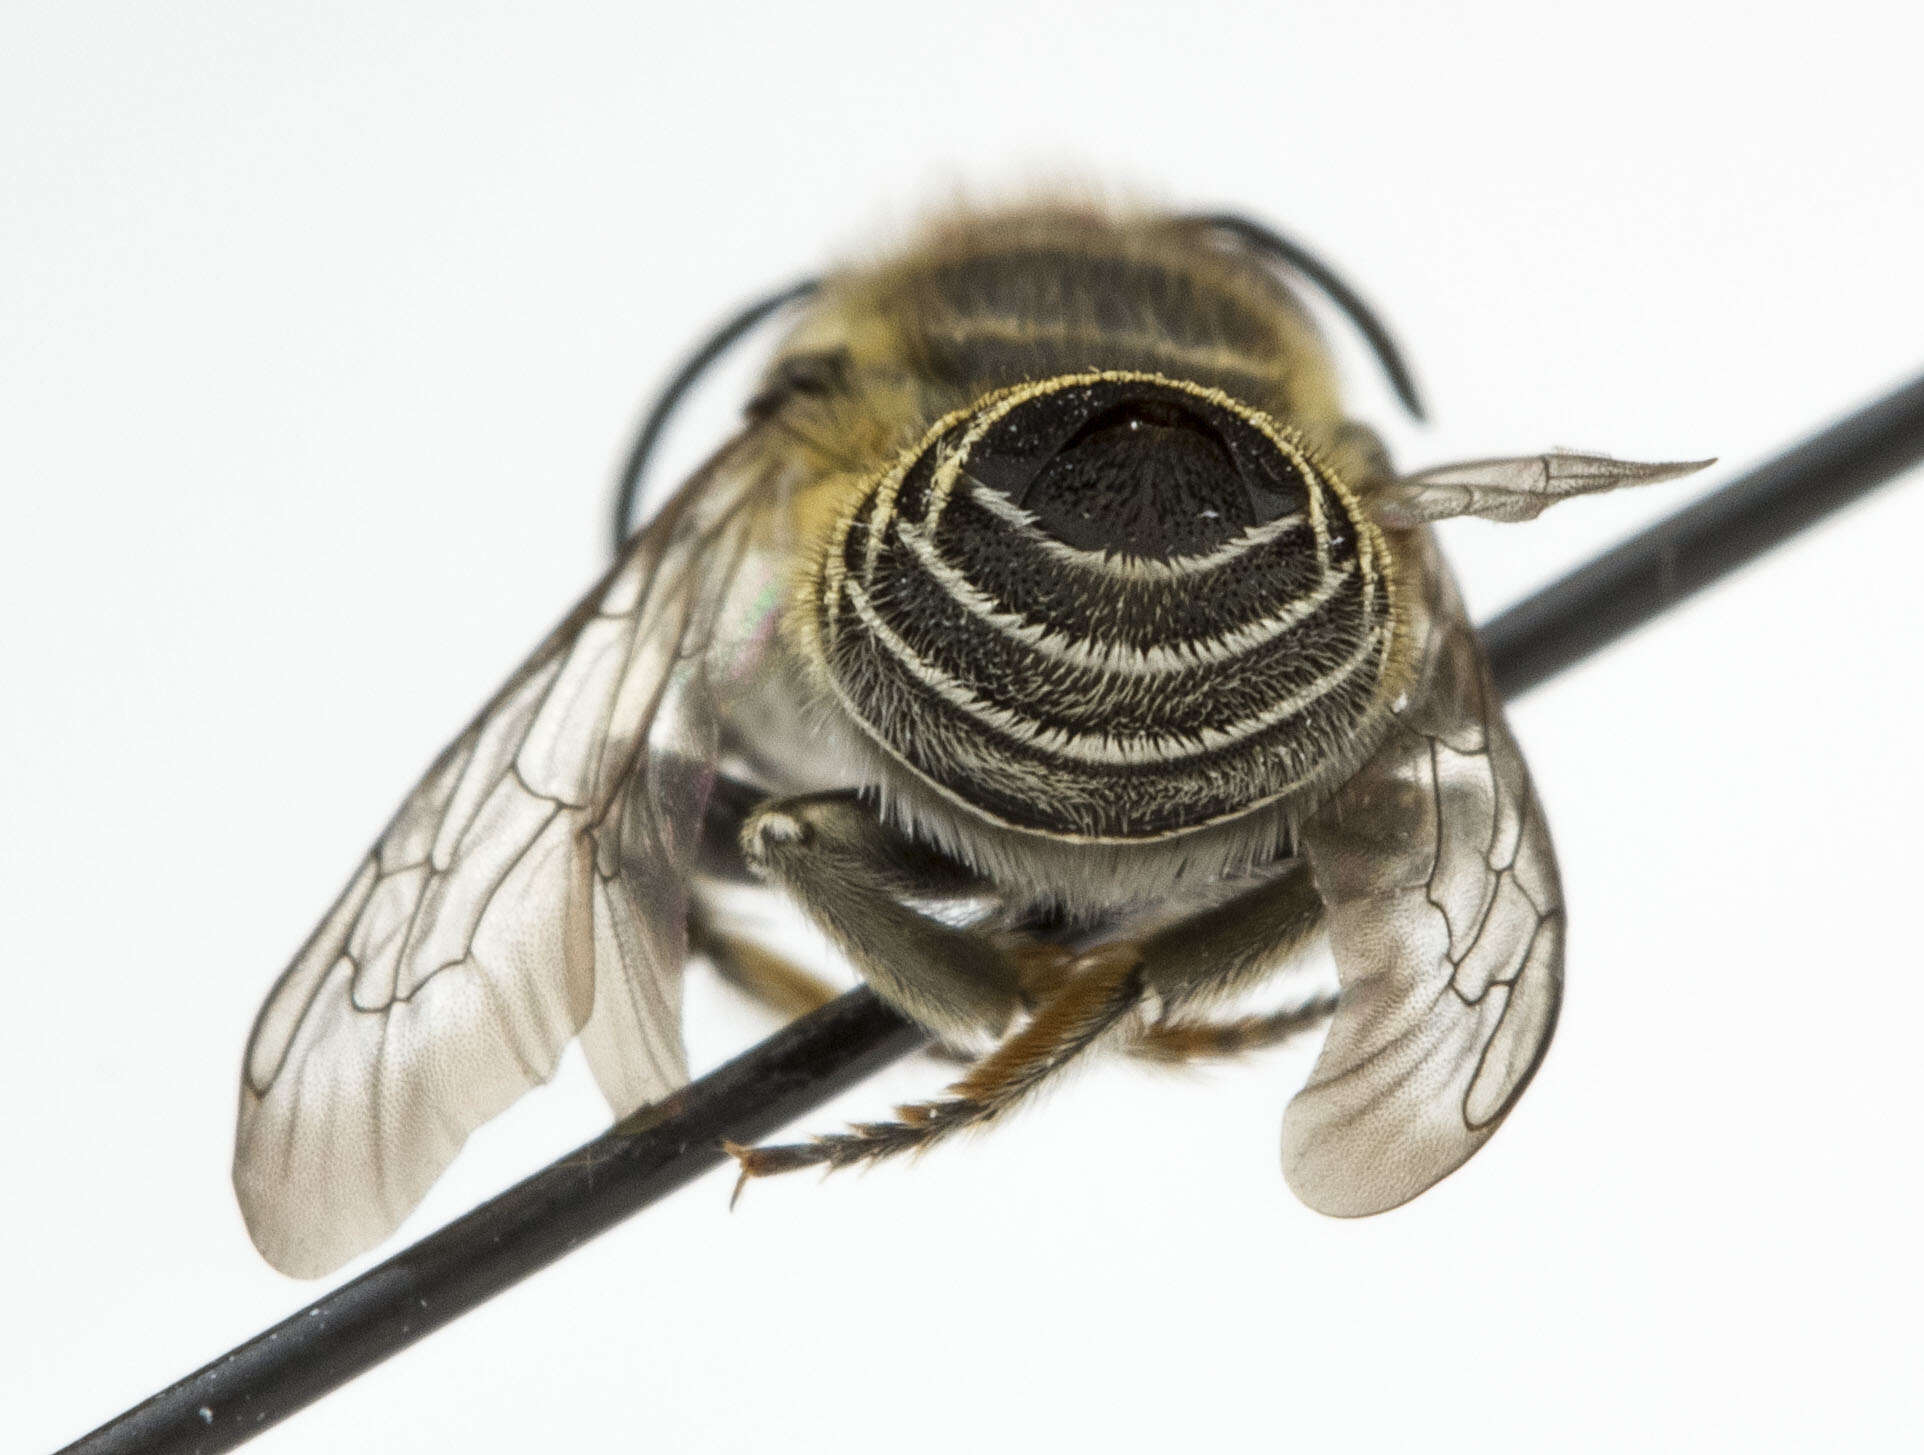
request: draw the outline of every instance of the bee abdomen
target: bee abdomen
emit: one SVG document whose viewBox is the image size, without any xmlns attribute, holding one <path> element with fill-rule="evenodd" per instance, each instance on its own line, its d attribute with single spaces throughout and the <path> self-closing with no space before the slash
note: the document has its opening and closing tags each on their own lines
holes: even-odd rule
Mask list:
<svg viewBox="0 0 1924 1455">
<path fill-rule="evenodd" d="M 1315 781 L 1357 736 L 1376 699 L 1390 643 L 1381 539 L 1292 439 L 1269 420 L 1215 391 L 1146 374 L 1103 373 L 1021 386 L 943 423 L 865 500 L 849 522 L 822 575 L 819 617 L 825 658 L 845 707 L 886 751 L 949 796 L 1003 824 L 1057 836 L 1131 841 L 1179 833 L 1290 795 Z"/>
</svg>

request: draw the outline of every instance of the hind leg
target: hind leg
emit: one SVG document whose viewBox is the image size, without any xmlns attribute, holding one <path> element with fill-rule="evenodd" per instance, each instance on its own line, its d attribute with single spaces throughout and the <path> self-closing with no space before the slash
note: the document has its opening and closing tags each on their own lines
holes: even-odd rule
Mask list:
<svg viewBox="0 0 1924 1455">
<path fill-rule="evenodd" d="M 909 907 L 904 900 L 928 900 L 980 888 L 957 866 L 883 825 L 869 809 L 849 795 L 827 794 L 777 800 L 751 813 L 740 832 L 744 858 L 758 876 L 781 887 L 852 962 L 865 981 L 890 1005 L 946 1041 L 968 1043 L 1000 1035 L 1022 1004 L 1021 974 L 1014 959 L 989 935 L 941 922 Z"/>
<path fill-rule="evenodd" d="M 805 1015 L 835 999 L 842 989 L 747 938 L 726 933 L 697 918 L 691 925 L 690 948 L 708 959 L 720 979 L 754 1001 L 777 1013 L 784 1021 Z"/>
<path fill-rule="evenodd" d="M 845 988 L 814 974 L 752 940 L 726 934 L 698 921 L 691 926 L 691 946 L 709 960 L 720 980 L 777 1014 L 784 1024 L 816 1010 L 841 996 Z M 969 1064 L 974 1059 L 969 1052 L 936 1039 L 929 1042 L 922 1054 L 951 1064 Z"/>
<path fill-rule="evenodd" d="M 1324 992 L 1306 1001 L 1269 1012 L 1219 1020 L 1159 1021 L 1147 1027 L 1129 1047 L 1131 1056 L 1172 1066 L 1204 1059 L 1226 1059 L 1283 1044 L 1301 1034 L 1325 1024 L 1333 1014 L 1338 1000 L 1334 992 Z"/>
<path fill-rule="evenodd" d="M 1020 1101 L 1112 1031 L 1134 1030 L 1168 1049 L 1208 1044 L 1209 1029 L 1165 1018 L 1248 986 L 1288 958 L 1321 924 L 1322 906 L 1306 867 L 1299 862 L 1271 881 L 1223 905 L 1172 924 L 1140 940 L 1114 940 L 1075 958 L 1027 1023 L 974 1065 L 943 1100 L 898 1107 L 896 1120 L 862 1125 L 806 1143 L 759 1148 L 729 1147 L 742 1169 L 736 1196 L 748 1180 L 814 1166 L 840 1168 L 923 1148 L 957 1131 L 987 1123 Z M 1230 1036 L 1281 1038 L 1327 1014 L 1321 1002 L 1288 1014 L 1228 1023 Z M 1128 1023 L 1149 1002 L 1162 1010 L 1146 1033 Z"/>
</svg>

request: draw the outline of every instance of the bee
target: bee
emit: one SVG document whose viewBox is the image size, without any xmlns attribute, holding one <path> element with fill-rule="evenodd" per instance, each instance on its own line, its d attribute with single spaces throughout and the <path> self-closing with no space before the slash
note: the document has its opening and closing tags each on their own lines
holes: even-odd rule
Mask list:
<svg viewBox="0 0 1924 1455">
<path fill-rule="evenodd" d="M 696 952 L 775 1005 L 806 1006 L 831 993 L 781 952 L 731 927 L 722 898 L 745 891 L 799 909 L 881 997 L 970 1064 L 947 1093 L 878 1122 L 793 1145 L 734 1149 L 744 1178 L 903 1154 L 994 1119 L 1098 1044 L 1165 1061 L 1242 1051 L 1328 1023 L 1318 1060 L 1282 1120 L 1282 1170 L 1303 1202 L 1333 1216 L 1373 1214 L 1411 1199 L 1459 1166 L 1495 1132 L 1538 1068 L 1558 1019 L 1566 917 L 1542 808 L 1429 523 L 1451 515 L 1522 521 L 1573 495 L 1670 478 L 1699 467 L 1550 452 L 1398 473 L 1375 432 L 1346 414 L 1306 295 L 1318 290 L 1359 326 L 1413 412 L 1417 396 L 1390 338 L 1342 280 L 1295 244 L 1243 219 L 1029 206 L 949 217 L 902 249 L 772 300 L 796 311 L 736 434 L 702 464 L 425 774 L 265 1001 L 245 1053 L 233 1178 L 252 1238 L 277 1268 L 315 1277 L 390 1234 L 477 1127 L 551 1073 L 575 1035 L 617 1117 L 665 1098 L 687 1079 L 679 1022 L 684 965 Z M 1321 936 L 1332 950 L 1338 990 L 1260 1013 L 1234 1013 L 1237 998 L 1294 963 Z"/>
</svg>

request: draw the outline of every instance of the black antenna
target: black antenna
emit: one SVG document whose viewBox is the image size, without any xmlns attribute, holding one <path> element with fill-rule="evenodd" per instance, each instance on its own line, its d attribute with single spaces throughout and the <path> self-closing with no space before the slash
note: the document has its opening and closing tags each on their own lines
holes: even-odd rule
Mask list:
<svg viewBox="0 0 1924 1455">
<path fill-rule="evenodd" d="M 1311 250 L 1262 224 L 1234 213 L 1196 214 L 1186 221 L 1230 234 L 1255 251 L 1301 274 L 1326 295 L 1351 321 L 1368 342 L 1404 407 L 1419 421 L 1427 418 L 1412 374 L 1393 337 L 1364 299 Z"/>
<path fill-rule="evenodd" d="M 692 352 L 656 398 L 639 431 L 620 474 L 613 512 L 613 547 L 618 552 L 633 530 L 632 516 L 653 450 L 679 404 L 710 366 L 761 322 L 790 304 L 811 296 L 820 288 L 820 280 L 810 277 L 748 304 L 714 330 L 706 340 Z"/>
<path fill-rule="evenodd" d="M 722 1141 L 758 1141 L 923 1044 L 924 1036 L 862 987 L 793 1023 L 734 1060 L 611 1130 L 67 1447 L 63 1455 L 211 1455 L 236 1446 L 725 1161 Z M 1924 376 L 1920 376 L 1501 614 L 1482 631 L 1498 685 L 1506 696 L 1521 693 L 1621 637 L 1924 459 Z"/>
</svg>

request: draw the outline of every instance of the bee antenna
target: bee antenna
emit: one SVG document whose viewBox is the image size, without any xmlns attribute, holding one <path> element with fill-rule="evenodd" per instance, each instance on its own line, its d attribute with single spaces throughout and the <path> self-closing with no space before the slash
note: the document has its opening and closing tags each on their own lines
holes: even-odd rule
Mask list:
<svg viewBox="0 0 1924 1455">
<path fill-rule="evenodd" d="M 725 352 L 763 321 L 786 306 L 813 295 L 820 287 L 819 278 L 807 278 L 763 297 L 741 308 L 712 332 L 686 359 L 658 394 L 643 421 L 621 471 L 612 519 L 614 545 L 617 553 L 632 532 L 632 514 L 641 491 L 650 457 L 675 410 L 690 390 Z"/>
<path fill-rule="evenodd" d="M 1338 274 L 1307 248 L 1262 224 L 1235 213 L 1195 214 L 1183 220 L 1231 235 L 1257 253 L 1286 266 L 1310 281 L 1351 320 L 1367 341 L 1404 406 L 1418 421 L 1427 418 L 1412 374 L 1390 333 L 1363 299 Z"/>
</svg>

